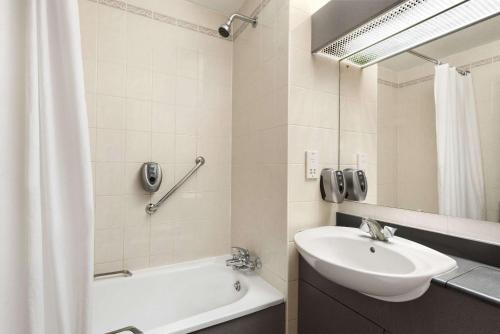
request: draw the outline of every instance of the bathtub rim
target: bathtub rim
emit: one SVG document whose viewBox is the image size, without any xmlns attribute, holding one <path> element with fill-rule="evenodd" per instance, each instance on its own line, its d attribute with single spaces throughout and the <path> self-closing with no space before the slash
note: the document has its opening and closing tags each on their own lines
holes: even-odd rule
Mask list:
<svg viewBox="0 0 500 334">
<path fill-rule="evenodd" d="M 185 334 L 207 328 L 258 312 L 285 302 L 285 298 L 281 292 L 261 277 L 260 273 L 251 273 L 235 272 L 248 288 L 244 296 L 232 303 L 157 327 L 144 330 L 144 334 Z M 225 261 L 231 255 L 222 255 L 178 263 L 145 268 L 136 270 L 130 270 L 133 275 L 129 277 L 123 277 L 105 278 L 97 279 L 92 282 L 92 287 L 97 286 L 105 286 L 113 284 L 120 280 L 122 281 L 138 279 L 142 277 L 154 276 L 160 272 L 163 274 L 173 273 L 213 265 L 226 268 Z"/>
</svg>

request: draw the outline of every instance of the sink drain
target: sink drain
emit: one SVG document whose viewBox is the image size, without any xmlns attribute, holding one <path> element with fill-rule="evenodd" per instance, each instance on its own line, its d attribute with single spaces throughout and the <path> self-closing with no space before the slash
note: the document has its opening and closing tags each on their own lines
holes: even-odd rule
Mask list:
<svg viewBox="0 0 500 334">
<path fill-rule="evenodd" d="M 370 247 L 370 251 L 371 253 L 375 253 L 375 248 L 374 247 Z"/>
<path fill-rule="evenodd" d="M 236 281 L 234 284 L 234 287 L 237 292 L 239 292 L 241 290 L 241 286 L 240 281 Z"/>
</svg>

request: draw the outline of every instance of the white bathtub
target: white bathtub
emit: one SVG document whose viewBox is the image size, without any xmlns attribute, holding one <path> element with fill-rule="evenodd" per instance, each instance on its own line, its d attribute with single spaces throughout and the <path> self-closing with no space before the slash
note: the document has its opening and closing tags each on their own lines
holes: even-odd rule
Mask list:
<svg viewBox="0 0 500 334">
<path fill-rule="evenodd" d="M 218 257 L 193 262 L 135 271 L 132 277 L 122 277 L 103 279 L 94 281 L 93 334 L 101 334 L 132 325 L 147 334 L 159 334 L 188 333 L 230 320 L 279 304 L 283 301 L 283 296 L 274 288 L 256 274 L 243 274 L 226 267 L 224 262 L 227 257 Z M 234 285 L 238 280 L 242 288 L 237 292 Z"/>
</svg>

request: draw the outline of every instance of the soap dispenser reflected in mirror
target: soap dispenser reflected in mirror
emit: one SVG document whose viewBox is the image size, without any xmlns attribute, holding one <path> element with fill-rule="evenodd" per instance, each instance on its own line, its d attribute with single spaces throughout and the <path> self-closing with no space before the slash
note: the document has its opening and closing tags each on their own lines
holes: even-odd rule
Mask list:
<svg viewBox="0 0 500 334">
<path fill-rule="evenodd" d="M 346 194 L 345 199 L 353 201 L 363 201 L 366 199 L 368 188 L 368 184 L 366 176 L 364 171 L 360 169 L 355 169 L 350 168 L 342 170 L 344 174 L 346 185 Z"/>
</svg>

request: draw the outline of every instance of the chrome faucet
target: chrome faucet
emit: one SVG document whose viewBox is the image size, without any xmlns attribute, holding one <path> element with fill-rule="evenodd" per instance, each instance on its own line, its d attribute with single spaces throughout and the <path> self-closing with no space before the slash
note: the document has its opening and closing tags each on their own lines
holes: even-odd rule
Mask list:
<svg viewBox="0 0 500 334">
<path fill-rule="evenodd" d="M 262 267 L 261 261 L 259 257 L 254 257 L 250 256 L 249 250 L 239 247 L 231 247 L 232 258 L 227 260 L 226 261 L 226 266 L 230 266 L 234 270 L 244 271 L 246 272 L 250 271 L 254 271 Z"/>
<path fill-rule="evenodd" d="M 362 222 L 359 228 L 370 235 L 372 239 L 387 242 L 389 238 L 394 236 L 397 229 L 387 226 L 381 227 L 379 223 L 375 220 L 370 218 L 362 218 Z"/>
</svg>

